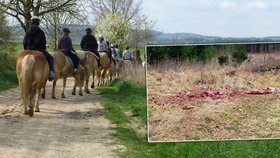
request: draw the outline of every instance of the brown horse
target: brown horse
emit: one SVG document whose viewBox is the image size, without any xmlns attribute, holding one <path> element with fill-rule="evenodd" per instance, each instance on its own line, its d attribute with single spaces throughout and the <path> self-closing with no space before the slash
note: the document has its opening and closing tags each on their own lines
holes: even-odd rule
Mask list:
<svg viewBox="0 0 280 158">
<path fill-rule="evenodd" d="M 53 82 L 52 97 L 54 99 L 56 99 L 55 94 L 55 89 L 56 83 L 60 76 L 62 76 L 63 80 L 63 89 L 61 95 L 62 98 L 65 98 L 65 94 L 64 94 L 66 83 L 67 77 L 72 76 L 75 78 L 75 84 L 73 89 L 72 94 L 75 95 L 76 86 L 78 83 L 79 87 L 79 95 L 83 96 L 82 91 L 82 85 L 80 81 L 80 75 L 78 74 L 74 74 L 73 69 L 71 65 L 67 59 L 63 52 L 59 51 L 55 51 L 57 52 L 54 52 L 54 68 L 55 78 Z M 79 65 L 78 69 L 81 70 L 81 66 Z"/>
<path fill-rule="evenodd" d="M 105 52 L 99 52 L 100 56 L 100 63 L 102 68 L 97 69 L 96 71 L 98 82 L 97 86 L 98 84 L 98 86 L 103 85 L 105 85 L 105 79 L 107 71 L 110 67 L 111 66 L 110 61 L 110 59 L 107 53 Z"/>
<path fill-rule="evenodd" d="M 35 107 L 35 112 L 39 112 L 40 111 L 39 106 L 39 100 L 42 87 L 45 92 L 45 86 L 48 79 L 49 73 L 49 66 L 47 61 L 45 57 L 41 52 L 37 51 L 35 51 L 25 50 L 18 55 L 17 60 L 16 67 L 16 71 L 20 89 L 21 89 L 21 97 L 23 101 L 23 112 L 24 114 L 28 114 L 29 116 L 33 116 L 34 112 L 34 105 Z M 26 108 L 28 107 L 29 109 Z"/>
<path fill-rule="evenodd" d="M 88 86 L 89 80 L 91 75 L 92 75 L 93 81 L 91 85 L 91 88 L 94 88 L 94 82 L 95 72 L 98 68 L 98 64 L 97 62 L 98 58 L 94 53 L 87 51 L 86 53 L 85 51 L 85 56 L 86 56 L 84 61 L 86 69 L 85 73 L 84 76 L 85 74 L 86 83 L 84 88 L 84 92 L 89 93 L 90 93 Z"/>
</svg>

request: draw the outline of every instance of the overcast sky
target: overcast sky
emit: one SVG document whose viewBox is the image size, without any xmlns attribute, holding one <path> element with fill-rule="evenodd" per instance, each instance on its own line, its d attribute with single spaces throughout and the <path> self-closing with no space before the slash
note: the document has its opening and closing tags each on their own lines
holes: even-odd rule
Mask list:
<svg viewBox="0 0 280 158">
<path fill-rule="evenodd" d="M 143 13 L 149 16 L 151 20 L 156 22 L 154 29 L 160 31 L 167 33 L 177 33 L 181 32 L 190 33 L 196 33 L 204 35 L 209 35 L 227 37 L 253 37 L 276 36 L 280 36 L 280 0 L 143 0 Z"/>
</svg>

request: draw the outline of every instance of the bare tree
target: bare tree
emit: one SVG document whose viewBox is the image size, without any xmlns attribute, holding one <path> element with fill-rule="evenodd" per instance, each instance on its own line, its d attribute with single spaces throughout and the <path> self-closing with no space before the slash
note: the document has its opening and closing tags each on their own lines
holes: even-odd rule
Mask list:
<svg viewBox="0 0 280 158">
<path fill-rule="evenodd" d="M 139 46 L 143 46 L 147 44 L 148 40 L 149 40 L 154 37 L 153 36 L 152 29 L 154 25 L 154 23 L 151 19 L 150 21 L 149 18 L 143 14 L 144 15 L 139 15 L 135 16 L 135 18 L 134 22 L 131 27 L 133 34 L 133 39 L 131 44 L 135 46 L 137 48 Z"/>
<path fill-rule="evenodd" d="M 124 15 L 125 18 L 129 21 L 133 20 L 134 17 L 139 14 L 141 10 L 142 0 L 101 0 L 88 0 L 92 3 L 91 7 L 96 18 L 100 18 L 104 17 L 107 12 L 115 14 L 115 13 Z"/>
<path fill-rule="evenodd" d="M 51 37 L 51 41 L 50 42 L 51 46 L 54 50 L 58 48 L 57 47 L 58 41 L 62 34 L 62 30 L 63 28 L 73 24 L 79 24 L 83 23 L 86 19 L 87 17 L 84 16 L 83 12 L 84 8 L 82 5 L 78 4 L 74 6 L 71 6 L 71 8 L 67 8 L 70 10 L 67 12 L 65 12 L 58 10 L 45 14 L 43 17 L 45 20 L 43 24 L 45 27 L 46 34 L 50 37 Z"/>
<path fill-rule="evenodd" d="M 0 2 L 0 6 L 2 6 L 0 9 L 7 14 L 13 17 L 19 22 L 21 26 L 26 32 L 30 25 L 30 20 L 32 16 L 32 14 L 38 16 L 42 16 L 48 13 L 59 10 L 64 12 L 68 12 L 71 7 L 75 5 L 76 5 L 76 0 L 58 0 L 60 1 L 54 0 L 1 0 Z"/>
</svg>

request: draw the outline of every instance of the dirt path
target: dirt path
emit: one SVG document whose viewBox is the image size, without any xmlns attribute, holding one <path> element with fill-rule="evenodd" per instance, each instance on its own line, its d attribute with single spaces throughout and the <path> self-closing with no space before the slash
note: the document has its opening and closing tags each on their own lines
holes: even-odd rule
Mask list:
<svg viewBox="0 0 280 158">
<path fill-rule="evenodd" d="M 10 158 L 15 157 L 26 158 L 24 157 L 33 158 L 45 157 L 54 158 L 77 158 L 100 157 L 104 158 L 111 157 L 117 157 L 113 150 L 117 150 L 124 149 L 124 147 L 116 144 L 110 135 L 113 131 L 109 121 L 104 118 L 105 109 L 100 104 L 100 96 L 98 96 L 96 91 L 91 90 L 92 94 L 84 94 L 84 96 L 72 96 L 71 91 L 73 83 L 73 79 L 68 79 L 66 90 L 66 98 L 62 99 L 60 96 L 62 81 L 59 79 L 57 86 L 57 100 L 51 99 L 51 83 L 47 83 L 47 92 L 46 99 L 40 101 L 40 113 L 35 113 L 33 117 L 26 116 L 21 114 L 22 109 L 20 105 L 20 93 L 17 88 L 0 92 L 0 158 Z"/>
</svg>

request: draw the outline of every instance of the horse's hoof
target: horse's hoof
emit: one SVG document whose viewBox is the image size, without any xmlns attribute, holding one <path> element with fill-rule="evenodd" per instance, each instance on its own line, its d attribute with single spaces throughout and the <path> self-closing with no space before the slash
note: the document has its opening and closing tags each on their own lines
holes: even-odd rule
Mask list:
<svg viewBox="0 0 280 158">
<path fill-rule="evenodd" d="M 44 99 L 45 99 L 45 95 L 41 95 L 41 98 Z"/>
<path fill-rule="evenodd" d="M 52 96 L 52 99 L 56 99 L 56 97 L 54 96 Z"/>
<path fill-rule="evenodd" d="M 27 114 L 31 117 L 33 117 L 34 113 L 33 109 L 29 109 L 27 112 Z"/>
<path fill-rule="evenodd" d="M 35 109 L 35 112 L 40 112 L 40 110 L 39 109 Z"/>
<path fill-rule="evenodd" d="M 85 92 L 88 94 L 90 94 L 90 91 Z"/>
<path fill-rule="evenodd" d="M 91 86 L 92 89 L 96 88 L 94 87 L 96 86 Z"/>
<path fill-rule="evenodd" d="M 76 95 L 76 93 L 74 92 L 72 92 L 72 95 Z"/>
<path fill-rule="evenodd" d="M 83 94 L 81 93 L 78 94 L 81 96 L 83 96 Z"/>
<path fill-rule="evenodd" d="M 61 95 L 61 98 L 66 98 L 65 95 Z"/>
</svg>

